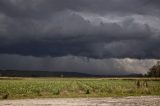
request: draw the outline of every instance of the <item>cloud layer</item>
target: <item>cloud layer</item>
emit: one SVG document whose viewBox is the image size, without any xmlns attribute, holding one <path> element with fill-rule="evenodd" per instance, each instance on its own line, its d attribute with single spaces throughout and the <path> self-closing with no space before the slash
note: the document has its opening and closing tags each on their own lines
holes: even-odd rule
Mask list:
<svg viewBox="0 0 160 106">
<path fill-rule="evenodd" d="M 27 70 L 40 70 L 45 71 L 43 70 L 54 71 L 60 71 L 79 72 L 92 74 L 107 75 L 123 75 L 135 73 L 145 74 L 151 66 L 155 64 L 157 60 L 153 59 L 142 59 L 144 60 L 126 58 L 122 59 L 90 59 L 83 57 L 70 56 L 56 57 L 48 57 L 50 56 L 44 57 L 38 57 L 28 56 L 12 55 L 2 54 L 4 55 L 0 55 L 0 65 L 3 66 L 2 69 L 8 69 Z"/>
<path fill-rule="evenodd" d="M 96 73 L 98 72 L 93 69 L 102 70 L 102 71 L 98 73 L 107 73 L 104 70 L 107 69 L 112 71 L 111 73 L 117 70 L 125 71 L 129 70 L 143 70 L 149 68 L 143 68 L 138 65 L 135 69 L 131 68 L 133 67 L 125 64 L 130 64 L 127 59 L 132 60 L 137 62 L 131 65 L 135 66 L 143 61 L 142 63 L 149 60 L 155 59 L 160 59 L 160 4 L 159 0 L 35 0 L 0 0 L 0 56 L 9 55 L 4 58 L 0 60 L 0 67 L 6 66 L 10 67 L 11 66 L 8 60 L 14 61 L 16 57 L 20 61 L 29 58 L 30 63 L 36 61 L 36 64 L 40 64 L 39 68 L 43 69 L 38 60 L 41 61 L 46 57 L 50 58 L 52 62 L 46 62 L 49 64 L 59 61 L 60 62 L 55 64 L 63 64 L 67 61 L 78 64 L 76 68 L 67 64 L 66 70 L 72 69 L 75 70 L 94 70 L 93 72 Z M 90 63 L 86 63 L 79 59 L 88 58 L 93 61 L 88 62 Z M 18 65 L 22 63 L 18 63 L 13 65 L 15 69 L 22 66 Z M 71 59 L 73 61 L 69 61 L 71 57 L 77 58 L 75 59 Z M 115 66 L 109 65 L 114 63 L 114 64 L 119 64 Z M 52 68 L 56 70 L 59 68 Z M 44 61 L 43 64 L 47 64 Z M 106 67 L 106 63 L 109 64 Z M 32 59 L 30 59 L 31 55 Z M 30 66 L 32 67 L 31 63 Z M 118 69 L 116 68 L 121 67 Z"/>
<path fill-rule="evenodd" d="M 160 41 L 160 27 L 159 29 L 160 21 L 159 15 L 160 9 L 159 2 L 156 0 L 140 0 L 142 1 L 134 0 L 121 0 L 123 1 L 115 0 L 66 0 L 41 0 L 37 1 L 31 0 L 0 0 L 0 53 L 17 54 L 21 55 L 44 56 L 53 56 L 53 57 L 70 55 L 77 56 L 82 56 L 92 58 L 127 58 L 125 57 L 134 58 L 160 58 L 160 47 L 159 49 Z"/>
</svg>

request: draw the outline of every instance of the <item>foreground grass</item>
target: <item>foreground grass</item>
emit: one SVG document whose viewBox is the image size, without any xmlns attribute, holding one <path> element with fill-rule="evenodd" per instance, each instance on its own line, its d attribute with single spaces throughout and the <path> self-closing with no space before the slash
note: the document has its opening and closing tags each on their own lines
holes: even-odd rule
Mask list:
<svg viewBox="0 0 160 106">
<path fill-rule="evenodd" d="M 37 98 L 58 97 L 102 97 L 115 96 L 113 97 L 122 96 L 129 96 L 148 95 L 160 95 L 160 80 L 158 79 L 127 79 L 129 78 L 121 79 L 119 78 L 115 79 L 95 78 L 44 78 L 0 78 L 0 99 L 11 99 L 32 98 Z"/>
</svg>

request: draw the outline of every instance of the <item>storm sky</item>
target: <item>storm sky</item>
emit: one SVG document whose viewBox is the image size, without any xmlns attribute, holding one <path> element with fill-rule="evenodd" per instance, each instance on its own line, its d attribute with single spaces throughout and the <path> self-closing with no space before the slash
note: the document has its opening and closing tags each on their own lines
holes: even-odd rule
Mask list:
<svg viewBox="0 0 160 106">
<path fill-rule="evenodd" d="M 118 74 L 141 73 L 146 73 L 151 66 L 157 62 L 160 58 L 160 0 L 0 0 L 0 68 L 10 69 L 29 70 L 65 71 L 80 72 L 95 74 Z"/>
</svg>

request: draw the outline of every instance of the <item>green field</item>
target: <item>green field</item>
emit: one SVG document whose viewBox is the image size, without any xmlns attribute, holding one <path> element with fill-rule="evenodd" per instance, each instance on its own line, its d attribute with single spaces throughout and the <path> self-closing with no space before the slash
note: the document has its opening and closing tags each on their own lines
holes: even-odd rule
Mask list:
<svg viewBox="0 0 160 106">
<path fill-rule="evenodd" d="M 123 78 L 76 78 L 0 78 L 0 99 L 11 99 L 32 98 L 42 98 L 63 97 L 106 97 L 113 96 L 111 97 L 128 96 L 151 95 L 160 95 L 160 79 L 142 79 L 130 78 L 132 79 L 127 78 L 123 79 Z"/>
</svg>

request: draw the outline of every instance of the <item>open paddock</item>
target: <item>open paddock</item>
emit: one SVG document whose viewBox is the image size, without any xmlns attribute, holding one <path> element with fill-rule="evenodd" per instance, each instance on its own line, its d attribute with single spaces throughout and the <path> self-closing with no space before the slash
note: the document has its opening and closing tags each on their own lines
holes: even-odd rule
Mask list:
<svg viewBox="0 0 160 106">
<path fill-rule="evenodd" d="M 113 97 L 134 96 L 147 96 L 160 95 L 160 78 L 30 78 L 10 77 L 0 77 L 0 99 L 16 99 L 37 98 L 63 98 L 67 97 L 68 98 L 72 98 L 77 97 L 75 98 L 86 97 Z"/>
</svg>

